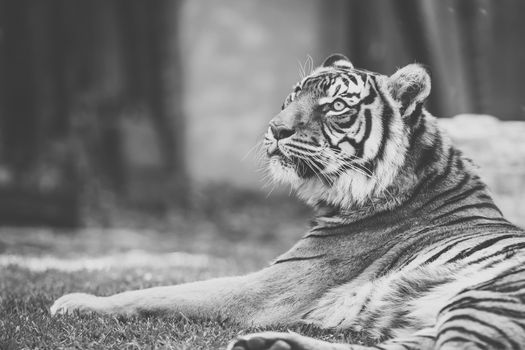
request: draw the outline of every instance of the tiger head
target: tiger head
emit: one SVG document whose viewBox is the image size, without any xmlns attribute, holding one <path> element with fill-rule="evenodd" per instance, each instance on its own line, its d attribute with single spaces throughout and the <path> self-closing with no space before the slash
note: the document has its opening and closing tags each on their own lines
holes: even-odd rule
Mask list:
<svg viewBox="0 0 525 350">
<path fill-rule="evenodd" d="M 307 203 L 315 205 L 321 202 L 342 208 L 351 208 L 364 203 L 369 199 L 380 197 L 396 180 L 405 162 L 409 141 L 410 127 L 422 113 L 422 106 L 430 91 L 430 76 L 421 66 L 414 64 L 408 65 L 389 77 L 355 68 L 347 58 L 341 55 L 331 55 L 323 64 L 299 82 L 285 100 L 281 112 L 271 120 L 264 141 L 264 148 L 268 156 L 270 173 L 276 181 L 290 184 Z"/>
</svg>

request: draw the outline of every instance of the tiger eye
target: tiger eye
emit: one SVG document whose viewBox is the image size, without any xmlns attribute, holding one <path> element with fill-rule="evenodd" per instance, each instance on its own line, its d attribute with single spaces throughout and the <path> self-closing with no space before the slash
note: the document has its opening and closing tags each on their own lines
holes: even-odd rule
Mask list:
<svg viewBox="0 0 525 350">
<path fill-rule="evenodd" d="M 340 111 L 344 109 L 345 108 L 345 104 L 343 102 L 337 101 L 332 105 L 332 109 L 336 111 Z"/>
<path fill-rule="evenodd" d="M 330 109 L 334 111 L 339 112 L 343 110 L 348 107 L 344 100 L 337 98 L 330 104 Z"/>
</svg>

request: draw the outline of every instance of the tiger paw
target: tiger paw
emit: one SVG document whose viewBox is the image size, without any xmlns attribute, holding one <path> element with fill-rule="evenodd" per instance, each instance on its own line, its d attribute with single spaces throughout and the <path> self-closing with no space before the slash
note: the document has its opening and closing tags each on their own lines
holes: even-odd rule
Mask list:
<svg viewBox="0 0 525 350">
<path fill-rule="evenodd" d="M 261 334 L 256 334 L 244 336 L 234 341 L 228 346 L 227 350 L 286 350 L 299 349 L 297 348 L 293 348 L 291 344 L 277 336 L 269 336 L 268 333 L 259 333 Z"/>
<path fill-rule="evenodd" d="M 332 343 L 297 334 L 292 332 L 263 332 L 242 336 L 228 344 L 227 350 L 364 350 L 368 350 L 372 348 L 356 345 Z"/>
<path fill-rule="evenodd" d="M 77 311 L 81 313 L 97 313 L 102 311 L 103 303 L 103 298 L 88 294 L 82 293 L 74 293 L 70 294 L 67 294 L 61 297 L 54 302 L 50 309 L 51 315 L 62 314 L 71 314 Z"/>
<path fill-rule="evenodd" d="M 227 350 L 315 350 L 328 350 L 343 349 L 338 346 L 343 344 L 334 344 L 304 336 L 293 332 L 261 332 L 263 333 L 258 333 L 242 336 L 230 343 Z M 346 346 L 344 349 L 349 350 Z"/>
</svg>

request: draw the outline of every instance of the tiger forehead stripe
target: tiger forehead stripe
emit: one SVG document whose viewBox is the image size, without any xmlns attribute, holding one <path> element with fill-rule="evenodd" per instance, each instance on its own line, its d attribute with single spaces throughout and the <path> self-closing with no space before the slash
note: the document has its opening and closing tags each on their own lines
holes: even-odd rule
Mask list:
<svg viewBox="0 0 525 350">
<path fill-rule="evenodd" d="M 338 95 L 348 94 L 351 95 L 358 95 L 361 91 L 364 86 L 364 82 L 360 76 L 358 80 L 355 76 L 348 76 L 342 75 L 334 79 L 332 84 L 327 91 L 327 95 L 334 97 Z M 349 78 L 352 77 L 353 79 Z"/>
</svg>

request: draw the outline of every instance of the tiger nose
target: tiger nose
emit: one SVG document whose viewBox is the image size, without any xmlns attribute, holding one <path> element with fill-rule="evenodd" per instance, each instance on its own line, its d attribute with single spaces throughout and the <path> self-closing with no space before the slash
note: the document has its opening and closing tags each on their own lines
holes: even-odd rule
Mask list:
<svg viewBox="0 0 525 350">
<path fill-rule="evenodd" d="M 295 133 L 295 130 L 288 127 L 286 126 L 287 125 L 270 123 L 270 128 L 275 138 L 275 139 L 279 140 L 290 137 L 291 136 Z"/>
</svg>

